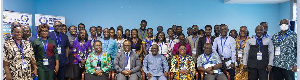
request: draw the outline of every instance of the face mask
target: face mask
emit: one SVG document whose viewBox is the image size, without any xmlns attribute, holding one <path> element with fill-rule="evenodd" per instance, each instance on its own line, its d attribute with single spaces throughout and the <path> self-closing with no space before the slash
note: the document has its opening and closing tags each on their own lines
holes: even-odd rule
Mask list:
<svg viewBox="0 0 300 80">
<path fill-rule="evenodd" d="M 284 30 L 288 30 L 289 26 L 290 25 L 285 24 L 281 24 L 283 25 L 280 25 L 280 29 L 286 31 Z"/>
</svg>

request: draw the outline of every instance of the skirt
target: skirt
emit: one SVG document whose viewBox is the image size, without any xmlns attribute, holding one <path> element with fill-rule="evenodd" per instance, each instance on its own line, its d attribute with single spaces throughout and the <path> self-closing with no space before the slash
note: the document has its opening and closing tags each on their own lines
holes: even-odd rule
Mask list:
<svg viewBox="0 0 300 80">
<path fill-rule="evenodd" d="M 104 73 L 100 76 L 93 75 L 88 73 L 86 73 L 85 76 L 85 80 L 109 80 L 108 75 L 107 73 Z"/>
<path fill-rule="evenodd" d="M 70 55 L 69 57 L 69 61 L 71 61 L 67 64 L 67 68 L 65 77 L 74 79 L 75 80 L 81 80 L 81 75 L 84 69 L 79 67 L 79 64 L 73 64 L 72 61 L 74 60 L 74 56 Z"/>
</svg>

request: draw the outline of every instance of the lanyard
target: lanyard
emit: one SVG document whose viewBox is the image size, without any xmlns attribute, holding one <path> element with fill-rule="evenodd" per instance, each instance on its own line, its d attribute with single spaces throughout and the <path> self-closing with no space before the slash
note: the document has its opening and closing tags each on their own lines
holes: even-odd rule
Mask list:
<svg viewBox="0 0 300 80">
<path fill-rule="evenodd" d="M 109 41 L 110 40 L 107 40 L 106 47 L 106 51 L 108 51 Z"/>
<path fill-rule="evenodd" d="M 289 31 L 287 35 L 285 35 L 281 40 L 280 35 L 279 33 L 279 39 L 278 42 L 279 40 L 278 45 L 279 46 L 281 41 L 283 40 L 289 35 L 290 31 Z"/>
<path fill-rule="evenodd" d="M 22 43 L 22 39 L 21 41 L 21 46 L 15 41 L 16 44 L 20 50 L 20 51 L 22 54 L 22 61 L 24 58 L 23 50 Z"/>
<path fill-rule="evenodd" d="M 95 42 L 95 38 L 94 40 L 92 36 L 91 35 L 92 42 Z M 97 40 L 97 37 L 96 38 Z"/>
<path fill-rule="evenodd" d="M 169 42 L 171 46 L 172 44 L 172 43 L 174 39 L 173 37 L 172 41 L 169 37 Z"/>
<path fill-rule="evenodd" d="M 42 40 L 43 39 L 40 39 L 43 45 L 44 49 L 44 54 L 45 52 L 44 56 L 47 57 L 46 53 L 48 46 L 48 38 L 46 41 L 46 46 L 44 43 Z"/>
<path fill-rule="evenodd" d="M 59 45 L 61 41 L 61 36 L 62 36 L 60 32 L 60 39 L 59 41 L 55 32 L 56 41 L 59 48 Z"/>
<path fill-rule="evenodd" d="M 134 49 L 136 47 L 135 42 L 136 44 L 138 39 L 137 37 L 134 43 L 133 44 Z"/>
<path fill-rule="evenodd" d="M 211 38 L 210 36 L 208 44 L 209 43 L 211 43 Z M 206 36 L 206 41 L 205 42 L 207 43 L 208 38 Z"/>
<path fill-rule="evenodd" d="M 143 40 L 144 35 L 146 30 L 144 30 L 143 34 L 140 28 L 140 32 Z"/>
<path fill-rule="evenodd" d="M 260 53 L 260 49 L 262 41 L 263 40 L 258 40 L 256 36 L 255 37 L 257 43 L 258 43 L 259 47 L 259 51 Z"/>
<path fill-rule="evenodd" d="M 242 47 L 242 43 L 248 38 L 246 36 L 245 40 L 241 40 L 240 38 L 240 41 L 239 45 L 240 43 L 240 48 L 239 49 L 243 48 Z"/>
<path fill-rule="evenodd" d="M 198 34 L 196 37 L 196 39 L 195 39 L 192 37 L 194 43 L 194 47 L 195 49 L 195 44 L 198 38 Z"/>
<path fill-rule="evenodd" d="M 207 62 L 209 62 L 209 58 L 210 59 L 212 54 L 209 55 L 209 57 L 208 59 L 205 53 L 204 52 L 204 57 L 205 57 Z"/>
<path fill-rule="evenodd" d="M 161 50 L 161 54 L 162 54 L 162 50 L 164 49 L 162 49 L 163 43 L 163 41 L 160 45 Z"/>
<path fill-rule="evenodd" d="M 225 45 L 226 41 L 228 37 L 226 37 L 224 43 L 222 43 L 222 37 L 220 37 L 222 49 L 222 54 L 223 52 L 223 48 Z"/>
<path fill-rule="evenodd" d="M 121 49 L 122 39 L 121 41 L 117 40 L 119 44 L 118 48 Z"/>
<path fill-rule="evenodd" d="M 98 65 L 102 66 L 101 65 L 101 61 L 102 51 L 100 55 L 98 55 Z"/>
</svg>

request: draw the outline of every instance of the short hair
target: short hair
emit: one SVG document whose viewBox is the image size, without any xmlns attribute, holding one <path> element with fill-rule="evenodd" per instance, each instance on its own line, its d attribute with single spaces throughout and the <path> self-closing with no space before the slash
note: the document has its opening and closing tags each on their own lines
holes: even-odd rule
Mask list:
<svg viewBox="0 0 300 80">
<path fill-rule="evenodd" d="M 267 22 L 261 22 L 260 25 L 265 24 L 263 23 L 267 24 Z"/>
<path fill-rule="evenodd" d="M 20 23 L 15 21 L 15 23 L 14 21 L 11 25 L 11 31 L 12 33 L 14 29 L 18 27 L 22 28 L 21 27 L 21 24 Z"/>
<path fill-rule="evenodd" d="M 147 24 L 147 21 L 146 20 L 142 20 L 141 23 L 144 22 Z"/>
<path fill-rule="evenodd" d="M 198 32 L 200 35 L 200 32 L 204 32 L 202 33 L 206 32 L 202 29 L 201 28 Z"/>
<path fill-rule="evenodd" d="M 93 43 L 93 47 L 94 46 L 96 42 L 100 42 L 101 46 L 102 44 L 103 43 L 99 40 L 97 40 Z"/>
<path fill-rule="evenodd" d="M 111 26 L 109 30 L 114 30 L 114 31 L 116 30 L 112 27 Z"/>
<path fill-rule="evenodd" d="M 186 48 L 185 44 L 180 44 L 178 48 L 178 49 L 182 46 L 184 46 Z M 178 52 L 179 52 L 179 51 L 178 50 Z"/>
<path fill-rule="evenodd" d="M 122 35 L 123 33 L 123 31 L 119 29 L 117 29 L 116 34 L 117 32 L 117 31 L 121 31 Z"/>
<path fill-rule="evenodd" d="M 124 46 L 125 42 L 130 42 L 130 46 L 132 44 L 130 40 L 129 39 L 125 39 L 125 41 L 123 43 Z"/>
<path fill-rule="evenodd" d="M 97 28 L 101 28 L 102 30 L 102 27 L 101 26 L 97 26 Z"/>
<path fill-rule="evenodd" d="M 188 27 L 187 30 L 192 29 L 191 27 Z"/>
<path fill-rule="evenodd" d="M 37 29 L 37 30 L 39 34 L 42 30 L 43 29 L 48 29 L 49 31 L 49 25 L 45 24 L 40 24 L 42 25 L 39 25 Z"/>
<path fill-rule="evenodd" d="M 210 28 L 212 29 L 212 26 L 210 25 L 206 25 L 205 28 L 209 27 Z"/>
<path fill-rule="evenodd" d="M 184 37 L 186 36 L 182 33 L 178 33 L 180 34 L 177 36 L 179 36 L 183 35 Z"/>
<path fill-rule="evenodd" d="M 97 29 L 95 28 L 97 27 L 93 26 L 92 27 L 91 26 L 89 30 L 90 32 L 92 28 L 93 28 Z"/>
<path fill-rule="evenodd" d="M 131 32 L 130 31 L 129 29 L 125 29 L 125 33 L 127 31 Z"/>
<path fill-rule="evenodd" d="M 68 31 L 70 31 L 70 28 L 73 27 L 78 28 L 76 26 L 72 25 L 68 28 Z"/>
<path fill-rule="evenodd" d="M 147 31 L 151 30 L 149 29 L 154 30 L 152 28 L 148 28 Z"/>
<path fill-rule="evenodd" d="M 168 32 L 169 30 L 174 31 L 172 28 L 168 28 L 167 33 L 170 33 Z"/>
<path fill-rule="evenodd" d="M 83 25 L 85 29 L 85 24 L 81 23 L 79 23 L 78 26 L 79 28 L 79 25 Z"/>
<path fill-rule="evenodd" d="M 182 28 L 182 26 L 178 26 L 175 28 Z"/>
</svg>

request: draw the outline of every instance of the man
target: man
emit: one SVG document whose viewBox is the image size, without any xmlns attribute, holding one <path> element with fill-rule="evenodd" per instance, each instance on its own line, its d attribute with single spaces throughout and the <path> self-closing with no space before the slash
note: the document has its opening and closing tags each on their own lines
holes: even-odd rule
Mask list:
<svg viewBox="0 0 300 80">
<path fill-rule="evenodd" d="M 150 50 L 150 48 L 153 42 L 155 42 L 154 39 L 155 41 L 155 37 L 153 37 L 153 29 L 152 28 L 148 28 L 147 31 L 148 32 L 147 35 L 148 35 L 144 40 L 143 38 L 142 44 L 144 49 L 143 50 L 145 54 L 149 54 L 148 53 Z"/>
<path fill-rule="evenodd" d="M 107 54 L 110 54 L 112 60 L 112 64 L 113 62 L 115 57 L 118 51 L 117 42 L 113 39 L 111 39 L 109 33 L 109 29 L 107 28 L 105 28 L 103 32 L 104 38 L 99 40 L 102 42 L 102 47 L 103 45 L 102 50 L 102 51 L 107 52 L 109 53 Z M 113 70 L 113 65 L 112 68 Z"/>
<path fill-rule="evenodd" d="M 176 25 L 172 25 L 172 29 L 174 33 L 174 36 L 177 40 L 177 38 L 178 37 L 176 32 L 177 28 L 176 30 L 177 26 Z"/>
<path fill-rule="evenodd" d="M 243 59 L 244 69 L 247 69 L 248 67 L 249 73 L 249 80 L 268 80 L 268 71 L 271 71 L 271 67 L 273 64 L 274 52 L 273 54 L 274 50 L 273 44 L 270 38 L 266 38 L 263 36 L 264 30 L 263 26 L 260 25 L 256 27 L 255 31 L 256 35 L 255 37 L 248 40 L 244 49 L 244 57 Z"/>
<path fill-rule="evenodd" d="M 102 28 L 103 27 L 99 26 L 97 28 L 97 39 L 100 38 L 100 41 L 103 37 L 101 36 L 102 32 Z"/>
<path fill-rule="evenodd" d="M 81 24 L 78 24 L 78 31 L 83 30 L 81 29 L 85 29 L 85 25 L 83 23 L 79 23 Z"/>
<path fill-rule="evenodd" d="M 92 41 L 91 42 L 91 44 L 94 44 L 95 41 L 99 39 L 97 37 L 96 33 L 97 35 L 96 31 L 96 27 L 94 26 L 92 26 L 92 28 L 91 26 L 89 30 L 91 35 L 92 36 L 88 37 L 88 40 Z"/>
<path fill-rule="evenodd" d="M 124 40 L 123 47 L 124 51 L 123 51 L 120 53 L 116 55 L 114 62 L 114 67 L 116 70 L 117 76 L 116 74 L 117 78 L 116 80 L 138 80 L 141 76 L 140 67 L 141 69 L 141 64 L 138 54 L 134 53 L 136 52 L 131 51 L 131 41 L 127 40 L 125 42 Z"/>
<path fill-rule="evenodd" d="M 216 37 L 219 37 L 220 35 L 220 25 L 215 25 L 214 28 L 214 34 L 215 32 L 214 36 Z"/>
<path fill-rule="evenodd" d="M 182 26 L 177 26 L 175 31 L 176 31 L 177 36 L 179 36 L 179 34 L 181 34 L 183 30 L 182 31 Z"/>
<path fill-rule="evenodd" d="M 274 67 L 272 68 L 273 78 L 275 80 L 284 80 L 282 79 L 289 80 L 293 80 L 295 79 L 294 74 L 297 70 L 297 34 L 289 29 L 289 20 L 285 19 L 284 19 L 280 21 L 280 27 L 281 31 L 273 35 L 272 40 L 274 46 L 275 52 L 274 62 L 273 63 Z"/>
<path fill-rule="evenodd" d="M 268 31 L 268 23 L 266 22 L 261 22 L 260 25 L 264 27 L 264 30 L 263 37 L 270 38 L 271 40 L 272 36 L 267 33 Z"/>
<path fill-rule="evenodd" d="M 222 73 L 220 68 L 222 67 L 222 63 L 218 54 L 216 53 L 212 53 L 212 44 L 210 43 L 204 43 L 204 54 L 199 55 L 199 57 L 197 59 L 197 66 L 198 70 L 199 70 L 205 73 L 206 75 L 204 76 L 204 80 L 227 80 L 227 79 L 224 73 Z"/>
<path fill-rule="evenodd" d="M 166 79 L 168 72 L 169 68 L 168 63 L 166 59 L 163 55 L 158 54 L 158 49 L 159 49 L 157 44 L 153 44 L 151 48 L 151 54 L 148 55 L 144 58 L 143 63 L 143 67 L 142 67 L 144 72 L 146 73 L 148 80 L 167 80 L 167 77 Z"/>
<path fill-rule="evenodd" d="M 236 30 L 235 29 L 231 29 L 233 30 L 230 30 L 229 35 L 230 36 L 235 39 L 236 39 L 238 35 Z"/>
<path fill-rule="evenodd" d="M 190 26 L 187 30 L 187 34 L 188 36 L 192 35 L 192 31 L 193 31 L 191 27 Z"/>
<path fill-rule="evenodd" d="M 236 44 L 235 39 L 229 36 L 227 36 L 228 32 L 228 26 L 224 24 L 220 27 L 221 29 L 221 36 L 217 37 L 214 41 L 213 44 L 213 48 L 212 48 L 214 53 L 216 53 L 218 52 L 219 56 L 220 55 L 224 69 L 228 71 L 230 73 L 230 77 L 232 77 L 229 79 L 233 80 L 235 75 L 235 70 L 234 70 L 236 62 L 236 55 L 235 57 L 236 51 Z"/>
<path fill-rule="evenodd" d="M 32 37 L 31 34 L 31 30 L 29 26 L 30 25 L 23 25 L 21 26 L 23 30 L 23 40 L 30 41 L 30 42 L 36 39 L 36 37 Z"/>
<path fill-rule="evenodd" d="M 199 38 L 198 31 L 199 30 L 197 25 L 193 25 L 192 28 L 193 32 L 192 30 L 192 35 L 187 37 L 188 43 L 190 44 L 192 51 L 192 56 L 195 62 L 196 62 L 196 60 L 198 56 L 197 50 L 198 42 Z"/>
<path fill-rule="evenodd" d="M 209 43 L 212 44 L 215 38 L 216 37 L 211 35 L 212 30 L 212 26 L 210 25 L 206 25 L 205 28 L 205 33 L 204 37 L 201 37 L 198 41 L 198 45 L 196 46 L 198 46 L 197 50 L 198 48 L 197 53 L 200 55 L 204 53 L 204 49 L 203 48 L 205 43 Z"/>
<path fill-rule="evenodd" d="M 53 27 L 54 27 L 54 31 L 49 33 L 49 38 L 55 41 L 57 45 L 58 54 L 60 59 L 59 60 L 59 70 L 57 75 L 58 79 L 59 80 L 64 80 L 66 72 L 66 68 L 69 61 L 68 57 L 69 55 L 69 51 L 70 51 L 69 49 L 70 45 L 69 40 L 67 35 L 62 33 L 62 27 L 63 27 L 61 22 L 59 21 L 55 21 Z"/>
<path fill-rule="evenodd" d="M 147 33 L 148 33 L 146 29 L 147 23 L 147 21 L 146 20 L 142 20 L 140 24 L 140 29 L 138 31 L 138 35 L 139 39 L 143 40 L 143 39 L 147 37 Z"/>
</svg>

